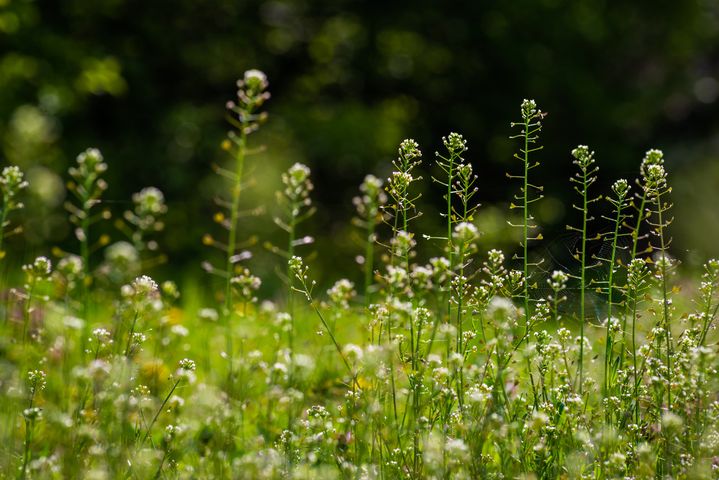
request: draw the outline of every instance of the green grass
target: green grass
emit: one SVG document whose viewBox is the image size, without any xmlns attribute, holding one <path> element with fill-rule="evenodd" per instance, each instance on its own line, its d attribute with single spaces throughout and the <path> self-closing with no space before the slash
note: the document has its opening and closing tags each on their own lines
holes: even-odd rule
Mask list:
<svg viewBox="0 0 719 480">
<path fill-rule="evenodd" d="M 106 238 L 93 238 L 90 225 L 108 220 L 108 214 L 90 214 L 100 193 L 101 154 L 88 150 L 97 161 L 83 172 L 89 153 L 82 154 L 71 174 L 81 206 L 69 208 L 78 227 L 78 255 L 57 251 L 53 266 L 44 256 L 3 278 L 0 336 L 0 477 L 9 478 L 339 478 L 343 479 L 448 478 L 719 478 L 719 382 L 715 326 L 719 302 L 719 261 L 709 260 L 697 285 L 680 276 L 670 250 L 670 190 L 661 151 L 651 149 L 637 168 L 638 181 L 613 183 L 607 231 L 591 232 L 602 209 L 592 186 L 597 175 L 592 151 L 582 145 L 566 155 L 581 168 L 574 185 L 580 194 L 577 263 L 567 272 L 545 263 L 531 246 L 544 240 L 531 212 L 544 191 L 528 177 L 542 167 L 538 136 L 544 116 L 533 101 L 522 102 L 517 175 L 521 185 L 511 208 L 521 210 L 521 239 L 514 253 L 480 249 L 476 215 L 483 177 L 472 166 L 466 140 L 455 132 L 442 140 L 447 153 L 437 154 L 444 208 L 442 233 L 414 231 L 423 200 L 417 192 L 423 153 L 412 139 L 402 142 L 389 180 L 367 177 L 356 200 L 362 264 L 357 274 L 361 287 L 341 278 L 326 292 L 317 287 L 310 258 L 297 255 L 312 248 L 301 221 L 312 214 L 310 169 L 297 163 L 284 176 L 277 225 L 288 233 L 287 249 L 266 245 L 278 257 L 276 269 L 286 285 L 271 302 L 257 297 L 261 280 L 252 274 L 253 261 L 244 251 L 238 214 L 255 206 L 244 204 L 245 164 L 253 161 L 251 135 L 266 118 L 258 109 L 268 97 L 263 73 L 251 70 L 239 85 L 238 102 L 230 105 L 230 121 L 237 129 L 226 144 L 233 170 L 216 169 L 227 181 L 228 201 L 219 200 L 214 218 L 228 233 L 203 237 L 203 244 L 222 250 L 221 268 L 205 262 L 206 276 L 158 283 L 148 276 L 162 253 L 153 240 L 167 208 L 160 191 L 146 188 L 133 197 L 134 205 L 117 225 L 128 241 L 109 245 Z M 16 200 L 25 186 L 18 170 L 2 171 L 3 239 L 24 212 Z M 605 245 L 610 253 L 591 255 L 591 245 Z"/>
</svg>

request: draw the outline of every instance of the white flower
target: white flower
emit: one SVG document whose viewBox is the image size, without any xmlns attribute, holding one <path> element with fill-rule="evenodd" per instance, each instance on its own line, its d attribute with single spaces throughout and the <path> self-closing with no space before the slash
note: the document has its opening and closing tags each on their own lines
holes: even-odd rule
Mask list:
<svg viewBox="0 0 719 480">
<path fill-rule="evenodd" d="M 361 347 L 357 345 L 349 343 L 343 348 L 343 352 L 346 357 L 351 360 L 357 361 L 362 359 L 364 353 Z"/>
<path fill-rule="evenodd" d="M 133 245 L 125 241 L 119 241 L 107 247 L 105 251 L 105 258 L 114 265 L 135 265 L 140 259 L 139 254 Z"/>
<path fill-rule="evenodd" d="M 47 257 L 43 256 L 39 256 L 34 260 L 32 264 L 24 265 L 22 268 L 23 270 L 31 281 L 35 279 L 42 279 L 46 278 L 51 274 L 52 268 L 52 263 Z"/>
<path fill-rule="evenodd" d="M 181 325 L 173 325 L 171 328 L 171 332 L 176 335 L 178 336 L 185 337 L 189 334 L 189 330 L 185 327 Z"/>
<path fill-rule="evenodd" d="M 132 287 L 136 296 L 140 297 L 145 297 L 158 292 L 158 284 L 150 277 L 146 275 L 141 276 L 136 278 L 132 283 Z"/>
<path fill-rule="evenodd" d="M 41 370 L 33 370 L 28 372 L 28 382 L 32 391 L 34 392 L 44 390 L 46 386 L 46 373 Z"/>
<path fill-rule="evenodd" d="M 155 187 L 147 187 L 132 195 L 132 201 L 136 204 L 136 208 L 139 214 L 147 214 L 158 215 L 166 212 L 167 208 L 164 202 L 165 202 L 164 193 Z"/>
<path fill-rule="evenodd" d="M 487 308 L 488 315 L 493 316 L 499 315 L 505 318 L 515 318 L 517 314 L 517 310 L 515 306 L 509 298 L 498 296 L 493 296 Z"/>
<path fill-rule="evenodd" d="M 181 359 L 178 364 L 178 365 L 181 370 L 193 372 L 196 370 L 196 364 L 193 360 L 187 358 Z"/>
<path fill-rule="evenodd" d="M 219 314 L 215 309 L 211 308 L 203 308 L 198 311 L 198 317 L 202 320 L 206 321 L 215 322 L 219 319 Z"/>
<path fill-rule="evenodd" d="M 267 77 L 265 73 L 257 69 L 251 69 L 244 72 L 242 83 L 250 90 L 258 91 L 262 91 L 268 87 L 268 82 Z"/>
<path fill-rule="evenodd" d="M 455 226 L 454 233 L 455 238 L 460 242 L 465 243 L 469 243 L 475 240 L 479 235 L 477 227 L 473 224 L 468 222 L 461 222 Z"/>
</svg>

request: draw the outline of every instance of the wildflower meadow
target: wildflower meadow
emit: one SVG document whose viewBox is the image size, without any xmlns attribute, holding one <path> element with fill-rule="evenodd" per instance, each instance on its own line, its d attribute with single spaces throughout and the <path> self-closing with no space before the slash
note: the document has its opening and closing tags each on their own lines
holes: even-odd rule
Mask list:
<svg viewBox="0 0 719 480">
<path fill-rule="evenodd" d="M 672 177 L 658 148 L 637 156 L 628 178 L 602 179 L 601 154 L 584 145 L 566 145 L 565 161 L 576 171 L 565 183 L 573 193 L 566 230 L 573 235 L 565 262 L 544 254 L 544 231 L 534 210 L 546 193 L 537 172 L 549 167 L 543 155 L 542 127 L 551 120 L 534 100 L 521 101 L 514 118 L 501 119 L 515 154 L 504 178 L 487 177 L 470 147 L 472 140 L 455 131 L 425 147 L 408 138 L 399 144 L 388 178 L 368 173 L 356 191 L 352 226 L 362 243 L 346 263 L 356 266 L 353 278 L 318 279 L 314 262 L 325 253 L 316 247 L 310 219 L 315 214 L 312 171 L 302 163 L 287 164 L 270 214 L 283 242 L 252 238 L 254 221 L 245 213 L 257 208 L 246 193 L 258 168 L 257 153 L 274 145 L 262 145 L 253 134 L 273 119 L 265 113 L 270 84 L 264 72 L 249 69 L 237 83 L 237 97 L 226 104 L 230 131 L 221 146 L 227 161 L 211 167 L 220 179 L 211 212 L 214 227 L 195 241 L 205 249 L 191 280 L 161 277 L 157 265 L 170 261 L 159 238 L 169 206 L 159 188 L 141 185 L 127 203 L 104 202 L 113 161 L 96 148 L 84 149 L 64 177 L 68 194 L 65 206 L 73 237 L 69 248 L 51 247 L 22 267 L 5 249 L 8 239 L 22 243 L 21 219 L 35 214 L 23 204 L 29 181 L 18 166 L 5 166 L 0 174 L 2 277 L 0 313 L 0 470 L 1 478 L 168 479 L 580 479 L 719 479 L 719 385 L 716 324 L 719 307 L 719 260 L 708 258 L 698 276 L 683 268 L 672 251 Z M 483 184 L 505 182 L 509 207 L 503 215 L 519 240 L 512 249 L 486 248 L 478 221 Z M 282 287 L 267 298 L 255 270 L 270 257 Z M 427 204 L 442 206 L 430 209 L 441 229 L 422 231 L 420 219 Z"/>
</svg>

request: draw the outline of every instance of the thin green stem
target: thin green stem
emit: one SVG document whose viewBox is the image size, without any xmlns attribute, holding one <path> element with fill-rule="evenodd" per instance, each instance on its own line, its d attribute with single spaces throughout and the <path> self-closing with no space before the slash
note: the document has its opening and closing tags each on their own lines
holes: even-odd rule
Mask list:
<svg viewBox="0 0 719 480">
<path fill-rule="evenodd" d="M 607 291 L 608 297 L 607 316 L 606 337 L 605 360 L 605 380 L 604 384 L 605 398 L 609 395 L 610 387 L 610 372 L 611 360 L 613 353 L 613 345 L 611 335 L 611 324 L 614 302 L 613 298 L 614 290 L 614 283 L 615 265 L 622 217 L 623 199 L 620 195 L 616 205 L 616 215 L 614 225 L 614 230 L 612 236 L 612 241 L 611 252 L 609 262 L 609 269 Z M 622 342 L 620 361 L 620 367 L 623 362 L 624 342 Z M 625 331 L 622 331 L 623 336 Z"/>
<path fill-rule="evenodd" d="M 35 285 L 35 281 L 31 279 L 29 286 L 26 303 L 23 313 L 23 329 L 22 340 L 23 346 L 26 342 L 27 338 L 27 332 L 29 328 L 32 306 L 32 302 Z"/>
<path fill-rule="evenodd" d="M 30 448 L 32 439 L 32 434 L 34 427 L 34 419 L 29 419 L 25 416 L 25 437 L 24 444 L 23 463 L 18 476 L 19 479 L 25 479 L 27 474 L 27 466 L 29 462 L 31 454 Z M 34 400 L 36 389 L 36 385 L 33 385 L 30 396 L 28 409 L 32 409 L 34 404 Z"/>
<path fill-rule="evenodd" d="M 132 344 L 132 339 L 137 320 L 139 316 L 139 313 L 136 309 L 131 326 L 128 332 L 128 337 L 124 354 L 125 358 L 129 358 L 129 355 Z"/>
<path fill-rule="evenodd" d="M 350 365 L 329 325 L 314 301 L 305 281 L 301 277 L 297 277 L 302 287 L 302 292 L 307 298 L 308 302 L 319 319 L 325 330 L 328 334 L 334 347 L 351 377 L 354 385 L 358 388 L 360 388 L 357 379 L 356 374 Z"/>
<path fill-rule="evenodd" d="M 5 230 L 7 219 L 8 214 L 8 210 L 7 206 L 9 201 L 7 194 L 3 195 L 3 207 L 0 211 L 0 261 L 6 257 L 3 251 L 3 247 L 5 234 Z"/>
<path fill-rule="evenodd" d="M 637 309 L 636 291 L 632 299 L 632 346 L 633 374 L 634 387 L 635 423 L 639 426 L 639 395 L 638 391 L 639 385 L 638 370 L 636 348 L 636 331 Z"/>
<path fill-rule="evenodd" d="M 81 354 L 85 355 L 87 339 L 90 331 L 89 306 L 89 293 L 91 278 L 89 260 L 90 262 L 89 240 L 90 218 L 89 220 L 90 213 L 89 198 L 82 198 L 83 215 L 81 221 L 80 255 L 81 255 L 83 267 L 83 275 L 81 283 L 82 287 L 80 292 L 82 305 L 82 318 L 83 322 L 82 337 L 80 342 L 81 348 Z M 85 191 L 89 191 L 90 186 L 86 184 Z"/>
<path fill-rule="evenodd" d="M 367 237 L 365 249 L 364 278 L 364 283 L 365 307 L 368 307 L 371 303 L 371 293 L 370 291 L 373 277 L 374 261 L 374 242 L 376 223 L 376 215 L 374 204 L 369 211 L 375 213 L 369 216 L 367 226 Z"/>
<path fill-rule="evenodd" d="M 164 399 L 161 405 L 155 414 L 152 420 L 148 426 L 145 434 L 139 446 L 142 447 L 147 439 L 150 435 L 153 427 L 162 411 L 177 387 L 182 380 L 182 378 L 178 378 L 173 385 L 171 389 Z"/>
<path fill-rule="evenodd" d="M 447 182 L 446 204 L 447 226 L 447 243 L 449 267 L 450 276 L 454 273 L 454 262 L 452 220 L 452 185 L 454 173 L 454 154 L 450 154 L 448 159 Z M 448 295 L 447 310 L 448 321 L 451 321 L 452 299 L 451 295 Z"/>
<path fill-rule="evenodd" d="M 529 139 L 530 119 L 526 118 L 524 126 L 524 148 L 523 153 L 524 157 L 523 162 L 524 166 L 523 183 L 523 242 L 523 273 L 524 277 L 523 294 L 523 299 L 525 319 L 525 334 L 529 342 L 530 317 L 529 304 L 529 265 L 528 258 L 529 224 L 529 215 L 528 211 L 529 205 L 529 191 L 530 185 L 528 180 L 530 167 L 529 160 Z"/>
<path fill-rule="evenodd" d="M 26 431 L 24 443 L 23 463 L 18 478 L 25 479 L 27 474 L 27 467 L 30 459 L 31 453 L 30 448 L 32 440 L 32 433 L 34 426 L 34 421 L 25 419 L 25 427 Z"/>
<path fill-rule="evenodd" d="M 641 198 L 640 205 L 638 209 L 638 216 L 636 224 L 632 231 L 632 247 L 630 257 L 630 262 L 636 258 L 637 254 L 639 235 L 640 230 L 642 222 L 647 218 L 644 211 L 646 206 L 647 197 L 646 190 Z"/>
<path fill-rule="evenodd" d="M 292 353 L 293 352 L 295 331 L 294 304 L 293 291 L 294 293 L 294 283 L 292 273 L 288 262 L 287 273 L 288 290 L 287 293 L 287 308 L 290 319 L 290 326 L 288 332 L 288 347 Z M 294 256 L 295 248 L 295 241 L 297 222 L 296 212 L 299 212 L 299 207 L 296 201 L 292 201 L 290 207 L 290 215 L 288 227 L 288 258 L 292 258 Z"/>
<path fill-rule="evenodd" d="M 667 402 L 668 410 L 672 411 L 672 397 L 671 386 L 673 377 L 672 368 L 672 351 L 671 338 L 672 340 L 671 321 L 669 311 L 669 304 L 667 278 L 667 262 L 669 261 L 666 254 L 666 247 L 664 231 L 665 225 L 663 222 L 663 216 L 664 208 L 661 201 L 661 193 L 658 193 L 656 199 L 658 219 L 658 232 L 660 243 L 660 251 L 662 255 L 660 267 L 662 283 L 663 320 L 663 324 L 665 331 L 667 372 L 668 377 L 667 382 Z"/>
<path fill-rule="evenodd" d="M 583 187 L 582 191 L 583 193 L 582 222 L 581 233 L 580 272 L 580 315 L 579 319 L 580 325 L 580 337 L 579 370 L 579 393 L 582 394 L 583 390 L 583 371 L 584 357 L 585 329 L 585 317 L 586 271 L 586 254 L 587 232 L 588 206 L 588 176 L 586 168 L 582 176 Z"/>
<path fill-rule="evenodd" d="M 225 293 L 223 313 L 226 331 L 226 347 L 228 359 L 228 387 L 231 391 L 233 382 L 233 347 L 232 322 L 233 310 L 232 287 L 232 280 L 234 269 L 234 258 L 236 250 L 238 221 L 239 221 L 239 211 L 245 160 L 246 156 L 246 150 L 247 134 L 243 120 L 241 119 L 240 137 L 237 144 L 237 148 L 235 156 L 235 171 L 234 184 L 232 190 L 229 231 L 225 270 L 227 275 L 225 285 Z"/>
</svg>

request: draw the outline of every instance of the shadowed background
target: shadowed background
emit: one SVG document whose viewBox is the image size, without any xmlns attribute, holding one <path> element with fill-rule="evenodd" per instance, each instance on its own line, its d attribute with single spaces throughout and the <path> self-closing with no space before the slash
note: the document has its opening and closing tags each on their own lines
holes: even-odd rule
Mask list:
<svg viewBox="0 0 719 480">
<path fill-rule="evenodd" d="M 261 216 L 243 219 L 244 237 L 254 234 L 283 243 L 271 219 L 280 172 L 298 160 L 312 167 L 318 213 L 299 233 L 318 237 L 314 247 L 302 247 L 301 253 L 320 251 L 314 265 L 332 267 L 327 276 L 359 276 L 359 269 L 339 258 L 354 258 L 361 250 L 349 221 L 353 214 L 351 200 L 366 172 L 387 177 L 400 140 L 415 137 L 425 154 L 421 227 L 431 229 L 440 222 L 441 187 L 430 182 L 434 152 L 441 147 L 441 136 L 457 130 L 469 140 L 468 156 L 478 174 L 482 207 L 478 219 L 487 246 L 511 249 L 514 242 L 504 223 L 509 201 L 519 186 L 503 176 L 521 165 L 511 157 L 518 144 L 508 138 L 523 98 L 534 98 L 547 113 L 535 182 L 546 186 L 547 197 L 535 211 L 550 249 L 569 251 L 573 241 L 565 235 L 565 223 L 576 223 L 568 177 L 574 172 L 570 150 L 580 142 L 594 149 L 601 171 L 596 193 L 604 193 L 618 176 L 632 180 L 647 148 L 664 149 L 675 201 L 674 251 L 688 266 L 719 252 L 717 212 L 719 183 L 719 3 L 710 0 L 611 2 L 592 0 L 527 0 L 446 3 L 427 0 L 409 2 L 176 0 L 170 3 L 124 0 L 0 1 L 0 136 L 3 164 L 18 164 L 31 181 L 24 238 L 14 238 L 10 248 L 19 262 L 57 245 L 76 250 L 63 207 L 67 166 L 88 146 L 100 147 L 109 166 L 106 206 L 120 216 L 133 192 L 152 184 L 166 193 L 169 210 L 160 244 L 170 261 L 162 268 L 197 276 L 201 259 L 214 256 L 200 243 L 203 232 L 215 232 L 212 197 L 227 185 L 212 173 L 212 164 L 227 161 L 219 145 L 228 129 L 223 104 L 235 96 L 235 82 L 247 68 L 259 68 L 268 74 L 272 98 L 266 105 L 270 120 L 250 141 L 267 149 L 248 161 L 254 184 L 244 197 L 243 208 L 265 207 Z M 253 269 L 266 278 L 281 263 L 259 244 L 254 247 Z M 427 255 L 440 254 L 440 247 L 426 244 Z M 122 238 L 108 226 L 114 240 Z"/>
</svg>

